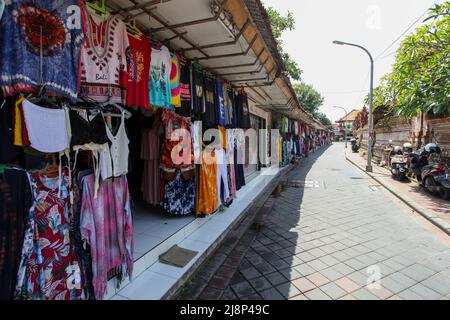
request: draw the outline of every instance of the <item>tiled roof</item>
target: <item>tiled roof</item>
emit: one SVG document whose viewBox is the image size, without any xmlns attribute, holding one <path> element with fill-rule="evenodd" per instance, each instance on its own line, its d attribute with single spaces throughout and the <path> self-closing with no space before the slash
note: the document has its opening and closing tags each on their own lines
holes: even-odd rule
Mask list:
<svg viewBox="0 0 450 320">
<path fill-rule="evenodd" d="M 350 121 L 354 121 L 356 118 L 356 117 L 361 110 L 357 109 L 354 109 L 346 115 L 337 121 L 336 122 Z"/>
</svg>

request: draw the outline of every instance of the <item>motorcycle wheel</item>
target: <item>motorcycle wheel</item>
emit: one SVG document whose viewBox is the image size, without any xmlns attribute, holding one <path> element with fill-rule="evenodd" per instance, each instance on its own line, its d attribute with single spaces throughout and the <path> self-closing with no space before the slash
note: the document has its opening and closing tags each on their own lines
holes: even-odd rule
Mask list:
<svg viewBox="0 0 450 320">
<path fill-rule="evenodd" d="M 426 177 L 424 181 L 424 186 L 430 193 L 434 194 L 434 190 L 435 184 L 432 178 L 430 177 Z"/>
<path fill-rule="evenodd" d="M 450 198 L 450 190 L 446 188 L 441 188 L 439 193 L 441 197 L 442 198 L 446 200 L 449 200 Z"/>
</svg>

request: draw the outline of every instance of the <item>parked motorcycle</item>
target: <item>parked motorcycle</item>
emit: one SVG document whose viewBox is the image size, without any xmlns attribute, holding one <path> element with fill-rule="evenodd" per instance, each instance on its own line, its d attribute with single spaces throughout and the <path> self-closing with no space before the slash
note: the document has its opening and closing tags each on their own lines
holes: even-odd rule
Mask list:
<svg viewBox="0 0 450 320">
<path fill-rule="evenodd" d="M 391 156 L 391 164 L 390 162 L 391 168 L 391 172 L 392 178 L 397 179 L 395 180 L 403 181 L 406 177 L 408 170 L 408 159 L 407 155 L 404 155 L 400 146 L 395 146 L 393 149 Z"/>
<path fill-rule="evenodd" d="M 429 143 L 423 148 L 411 153 L 411 170 L 413 171 L 421 185 L 431 193 L 438 193 L 443 199 L 450 199 L 450 171 L 447 164 L 437 163 L 429 164 L 429 158 L 431 154 L 440 154 L 441 151 L 438 145 L 433 143 Z"/>
<path fill-rule="evenodd" d="M 350 141 L 351 143 L 351 147 L 353 152 L 356 153 L 359 151 L 359 147 L 357 143 L 357 139 L 356 138 L 352 138 Z"/>
<path fill-rule="evenodd" d="M 443 164 L 430 164 L 432 165 L 425 166 L 422 170 L 422 185 L 431 193 L 437 193 L 444 199 L 450 199 L 450 176 L 448 166 Z"/>
</svg>

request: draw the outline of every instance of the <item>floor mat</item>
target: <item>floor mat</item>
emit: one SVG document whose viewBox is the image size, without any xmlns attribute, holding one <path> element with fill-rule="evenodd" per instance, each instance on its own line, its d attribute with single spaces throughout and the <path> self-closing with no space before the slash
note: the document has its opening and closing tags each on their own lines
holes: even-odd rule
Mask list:
<svg viewBox="0 0 450 320">
<path fill-rule="evenodd" d="M 162 263 L 182 268 L 186 266 L 198 253 L 198 251 L 194 251 L 179 247 L 180 246 L 174 245 L 168 251 L 164 253 L 159 256 L 159 261 Z"/>
</svg>

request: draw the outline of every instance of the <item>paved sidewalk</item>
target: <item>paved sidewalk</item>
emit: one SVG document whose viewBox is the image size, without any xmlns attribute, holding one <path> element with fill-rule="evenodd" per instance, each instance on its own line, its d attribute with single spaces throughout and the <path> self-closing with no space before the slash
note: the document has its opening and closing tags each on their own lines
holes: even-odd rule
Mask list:
<svg viewBox="0 0 450 320">
<path fill-rule="evenodd" d="M 369 175 L 372 177 L 390 191 L 416 211 L 422 215 L 450 235 L 450 201 L 442 199 L 435 195 L 430 194 L 415 181 L 398 181 L 391 178 L 391 174 L 387 168 L 380 167 L 373 163 L 373 170 L 374 172 Z M 367 163 L 367 158 L 363 158 L 357 153 L 352 153 L 351 148 L 345 149 L 346 159 L 364 171 Z"/>
<path fill-rule="evenodd" d="M 228 259 L 228 266 L 221 267 L 228 277 L 232 277 L 225 289 L 220 269 L 215 276 L 216 282 L 209 281 L 208 286 L 215 294 L 201 298 L 209 299 L 315 299 L 450 299 L 450 237 L 409 208 L 365 174 L 346 161 L 341 143 L 335 143 L 322 154 L 314 154 L 290 173 L 281 193 L 271 198 L 270 208 L 261 229 L 239 243 L 237 247 L 224 258 Z M 233 257 L 240 255 L 244 258 L 233 261 Z"/>
</svg>

